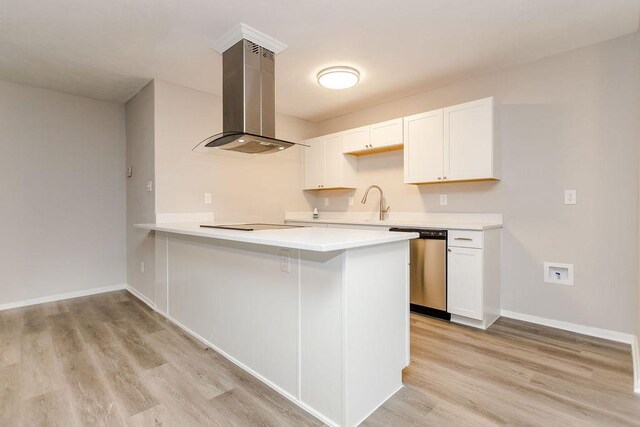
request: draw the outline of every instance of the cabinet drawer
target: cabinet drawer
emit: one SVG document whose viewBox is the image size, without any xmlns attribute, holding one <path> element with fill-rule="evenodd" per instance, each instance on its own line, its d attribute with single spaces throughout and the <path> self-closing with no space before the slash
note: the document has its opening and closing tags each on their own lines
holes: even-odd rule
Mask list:
<svg viewBox="0 0 640 427">
<path fill-rule="evenodd" d="M 483 247 L 483 231 L 452 230 L 448 230 L 448 246 L 453 247 L 479 248 Z"/>
</svg>

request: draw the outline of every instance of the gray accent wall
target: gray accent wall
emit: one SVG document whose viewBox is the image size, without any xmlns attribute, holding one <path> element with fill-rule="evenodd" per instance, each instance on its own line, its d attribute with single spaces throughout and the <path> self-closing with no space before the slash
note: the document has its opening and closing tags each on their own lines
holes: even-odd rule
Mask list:
<svg viewBox="0 0 640 427">
<path fill-rule="evenodd" d="M 125 112 L 122 104 L 94 100 L 12 83 L 0 81 L 0 237 L 0 304 L 4 304 L 109 286 L 126 284 L 125 232 Z"/>
<path fill-rule="evenodd" d="M 588 326 L 635 334 L 638 321 L 638 142 L 639 46 L 638 35 L 634 34 L 523 65 L 491 73 L 410 97 L 376 106 L 320 123 L 318 134 L 325 134 L 495 95 L 498 115 L 497 136 L 501 145 L 503 180 L 499 182 L 456 183 L 415 186 L 403 184 L 403 159 L 401 151 L 362 156 L 358 160 L 357 191 L 308 192 L 309 203 L 321 210 L 338 211 L 343 210 L 370 211 L 376 209 L 376 198 L 365 205 L 358 203 L 365 188 L 371 184 L 381 185 L 393 211 L 503 213 L 502 306 L 506 310 Z M 543 283 L 543 261 L 570 263 L 575 265 L 575 287 Z M 563 205 L 564 189 L 577 189 L 577 206 Z M 439 194 L 448 194 L 448 206 L 439 206 Z M 355 206 L 347 206 L 348 196 L 355 196 Z M 323 197 L 329 197 L 331 205 L 324 207 Z"/>
<path fill-rule="evenodd" d="M 134 229 L 133 223 L 155 223 L 155 166 L 154 155 L 155 151 L 154 142 L 155 133 L 154 82 L 152 81 L 126 104 L 126 162 L 133 170 L 132 177 L 127 178 L 126 190 L 127 204 L 126 212 L 127 246 L 127 283 L 153 302 L 155 298 L 155 242 L 153 233 Z M 152 192 L 147 191 L 147 181 L 152 181 Z M 144 263 L 144 272 L 141 271 L 141 263 Z"/>
</svg>

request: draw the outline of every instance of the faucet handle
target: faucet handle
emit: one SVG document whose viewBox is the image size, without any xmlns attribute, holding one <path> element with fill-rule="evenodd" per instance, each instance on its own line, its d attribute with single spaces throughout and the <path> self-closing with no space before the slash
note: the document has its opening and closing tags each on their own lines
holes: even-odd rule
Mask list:
<svg viewBox="0 0 640 427">
<path fill-rule="evenodd" d="M 385 207 L 387 208 L 382 209 L 382 212 L 386 214 L 387 213 L 389 213 L 391 207 L 389 206 Z"/>
</svg>

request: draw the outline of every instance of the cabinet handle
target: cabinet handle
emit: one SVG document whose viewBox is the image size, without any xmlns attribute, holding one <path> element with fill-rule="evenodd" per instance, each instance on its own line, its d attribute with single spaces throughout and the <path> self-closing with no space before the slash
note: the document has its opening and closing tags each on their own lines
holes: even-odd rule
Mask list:
<svg viewBox="0 0 640 427">
<path fill-rule="evenodd" d="M 440 180 L 443 178 L 439 177 L 436 179 Z"/>
<path fill-rule="evenodd" d="M 448 249 L 447 248 L 448 252 L 453 252 L 452 249 Z"/>
<path fill-rule="evenodd" d="M 474 240 L 472 238 L 462 237 L 455 237 L 454 240 L 470 241 Z"/>
<path fill-rule="evenodd" d="M 445 176 L 442 178 L 446 180 L 448 178 Z"/>
</svg>

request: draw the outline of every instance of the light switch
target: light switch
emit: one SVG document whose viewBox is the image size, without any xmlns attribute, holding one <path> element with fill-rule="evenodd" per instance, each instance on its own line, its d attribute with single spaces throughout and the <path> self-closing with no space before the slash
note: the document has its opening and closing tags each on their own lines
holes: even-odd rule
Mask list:
<svg viewBox="0 0 640 427">
<path fill-rule="evenodd" d="M 349 206 L 353 206 L 354 204 L 354 198 L 351 196 L 349 196 L 348 199 L 348 204 Z"/>
<path fill-rule="evenodd" d="M 447 194 L 440 194 L 440 205 L 447 205 L 448 203 L 448 199 Z"/>
<path fill-rule="evenodd" d="M 324 206 L 329 206 L 329 198 L 324 198 Z"/>
<path fill-rule="evenodd" d="M 564 195 L 564 204 L 567 205 L 575 205 L 577 202 L 577 194 L 576 190 L 565 190 Z"/>
<path fill-rule="evenodd" d="M 211 193 L 205 193 L 204 196 L 204 203 L 210 205 L 212 202 Z"/>
<path fill-rule="evenodd" d="M 141 261 L 140 264 L 140 272 L 144 274 L 145 272 L 145 265 L 144 261 Z"/>
</svg>

